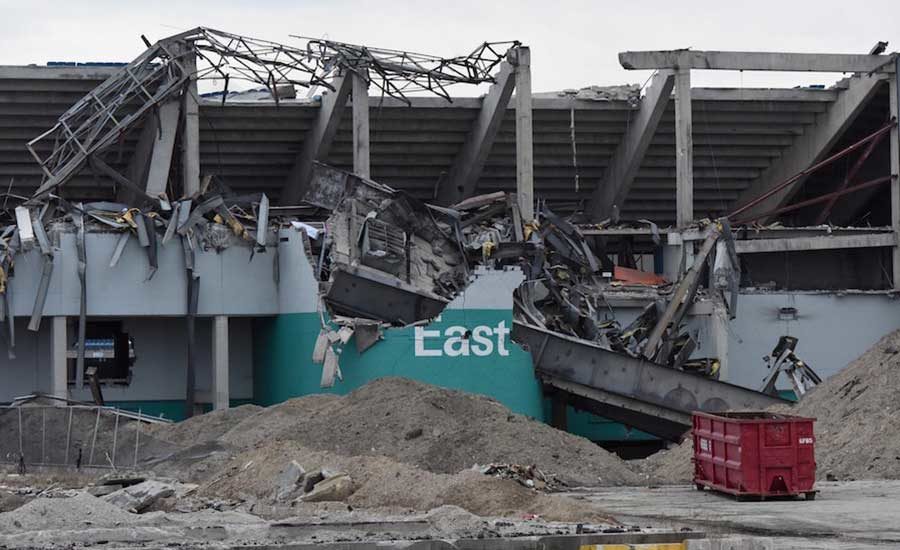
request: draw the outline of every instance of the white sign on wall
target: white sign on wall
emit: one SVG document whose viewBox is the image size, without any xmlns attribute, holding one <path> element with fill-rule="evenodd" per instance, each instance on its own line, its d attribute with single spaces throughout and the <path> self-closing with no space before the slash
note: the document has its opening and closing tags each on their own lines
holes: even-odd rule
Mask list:
<svg viewBox="0 0 900 550">
<path fill-rule="evenodd" d="M 438 329 L 429 329 L 425 327 L 414 327 L 414 351 L 416 357 L 428 357 L 488 356 L 496 353 L 502 356 L 508 356 L 507 338 L 510 332 L 506 325 L 505 321 L 500 321 L 495 327 L 480 325 L 470 329 L 464 326 L 458 325 L 450 326 L 442 331 Z"/>
</svg>

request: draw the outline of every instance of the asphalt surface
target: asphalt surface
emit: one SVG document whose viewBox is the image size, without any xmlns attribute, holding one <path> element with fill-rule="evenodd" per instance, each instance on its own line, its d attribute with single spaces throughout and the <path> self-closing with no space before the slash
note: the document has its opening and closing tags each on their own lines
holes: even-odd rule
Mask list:
<svg viewBox="0 0 900 550">
<path fill-rule="evenodd" d="M 612 488 L 573 493 L 573 497 L 595 500 L 620 521 L 640 525 L 652 525 L 657 528 L 692 528 L 712 534 L 747 535 L 771 538 L 774 548 L 783 549 L 817 548 L 826 549 L 880 549 L 900 547 L 900 481 L 817 482 L 818 495 L 815 500 L 776 500 L 740 502 L 732 497 L 708 491 L 696 491 L 693 486 L 670 486 L 654 488 Z"/>
</svg>

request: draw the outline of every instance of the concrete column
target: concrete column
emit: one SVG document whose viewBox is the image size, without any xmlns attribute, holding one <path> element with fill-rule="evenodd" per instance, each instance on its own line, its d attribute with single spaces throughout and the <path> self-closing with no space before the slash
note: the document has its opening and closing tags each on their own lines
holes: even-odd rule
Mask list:
<svg viewBox="0 0 900 550">
<path fill-rule="evenodd" d="M 690 69 L 677 71 L 675 78 L 676 159 L 676 225 L 683 228 L 693 222 L 693 156 L 692 133 L 691 80 Z"/>
<path fill-rule="evenodd" d="M 212 398 L 214 410 L 228 409 L 229 405 L 229 371 L 228 316 L 218 315 L 213 318 L 212 357 Z"/>
<path fill-rule="evenodd" d="M 900 136 L 898 136 L 898 127 L 894 126 L 890 133 L 890 172 L 893 177 L 891 181 L 891 223 L 895 233 L 900 237 Z M 895 73 L 889 80 L 889 92 L 890 114 L 895 120 L 900 118 L 900 71 L 900 56 L 895 63 Z M 893 277 L 893 288 L 900 289 L 900 246 L 894 246 L 892 259 Z"/>
<path fill-rule="evenodd" d="M 68 398 L 67 367 L 67 360 L 66 356 L 67 346 L 67 319 L 63 316 L 56 316 L 52 318 L 51 329 L 51 394 L 58 397 Z M 57 402 L 61 407 L 65 404 L 61 402 Z"/>
<path fill-rule="evenodd" d="M 352 109 L 353 161 L 354 173 L 359 176 L 370 179 L 370 141 L 369 118 L 369 109 L 367 88 L 368 84 L 365 78 L 352 72 Z"/>
<path fill-rule="evenodd" d="M 199 118 L 198 91 L 196 78 L 196 54 L 192 52 L 180 59 L 185 71 L 191 75 L 190 83 L 186 89 L 183 106 L 182 149 L 182 188 L 184 196 L 189 196 L 199 191 L 200 181 L 199 132 Z M 181 47 L 187 51 L 188 47 L 186 44 Z"/>
<path fill-rule="evenodd" d="M 516 83 L 515 88 L 517 191 L 518 202 L 523 220 L 530 221 L 534 219 L 533 136 L 531 79 L 530 64 L 530 50 L 527 46 L 514 49 L 516 56 Z"/>
<path fill-rule="evenodd" d="M 711 348 L 712 352 L 719 360 L 720 365 L 719 374 L 719 379 L 723 381 L 729 381 L 728 359 L 729 341 L 728 325 L 729 323 L 728 314 L 724 303 L 720 300 L 716 299 L 713 303 L 712 313 L 709 317 L 709 332 L 711 340 Z"/>
</svg>

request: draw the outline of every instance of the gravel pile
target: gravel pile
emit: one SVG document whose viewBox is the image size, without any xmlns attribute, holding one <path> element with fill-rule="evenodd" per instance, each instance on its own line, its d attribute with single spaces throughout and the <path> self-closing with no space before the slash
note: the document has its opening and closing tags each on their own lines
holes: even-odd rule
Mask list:
<svg viewBox="0 0 900 550">
<path fill-rule="evenodd" d="M 815 424 L 817 469 L 819 478 L 831 477 L 840 480 L 867 479 L 900 479 L 900 364 L 900 330 L 885 336 L 869 350 L 838 373 L 825 381 L 811 392 L 793 409 L 792 414 L 818 418 Z"/>
<path fill-rule="evenodd" d="M 40 530 L 75 530 L 89 528 L 106 528 L 126 526 L 135 524 L 138 517 L 87 493 L 81 493 L 73 497 L 65 498 L 37 498 L 10 512 L 0 513 L 0 533 L 13 533 Z"/>
</svg>

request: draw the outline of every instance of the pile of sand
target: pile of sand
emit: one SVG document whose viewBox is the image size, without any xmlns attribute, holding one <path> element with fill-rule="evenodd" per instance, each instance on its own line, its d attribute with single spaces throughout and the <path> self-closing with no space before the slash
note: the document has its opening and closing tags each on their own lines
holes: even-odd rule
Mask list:
<svg viewBox="0 0 900 550">
<path fill-rule="evenodd" d="M 353 481 L 353 493 L 343 501 L 352 508 L 421 511 L 451 505 L 482 516 L 518 516 L 533 514 L 553 521 L 609 522 L 609 517 L 592 504 L 527 488 L 513 480 L 494 478 L 473 470 L 473 466 L 497 462 L 532 465 L 572 486 L 634 484 L 642 481 L 621 459 L 588 441 L 517 414 L 489 398 L 397 378 L 384 378 L 373 382 L 344 397 L 329 395 L 306 396 L 264 409 L 240 408 L 198 417 L 175 425 L 153 427 L 153 436 L 181 448 L 164 459 L 145 463 L 157 474 L 199 484 L 198 498 L 247 502 L 253 510 L 288 504 L 275 498 L 281 472 L 294 460 L 308 472 L 327 470 L 349 474 Z"/>
<path fill-rule="evenodd" d="M 900 330 L 885 336 L 869 350 L 838 373 L 825 381 L 811 392 L 792 410 L 792 414 L 815 417 L 817 476 L 823 478 L 830 476 L 841 480 L 860 479 L 900 479 L 900 364 Z"/>
<path fill-rule="evenodd" d="M 227 418 L 236 422 L 223 433 L 223 415 L 206 420 L 207 415 L 192 420 L 189 429 L 176 426 L 155 428 L 154 435 L 168 441 L 182 441 L 186 432 L 196 444 L 213 442 L 241 450 L 270 445 L 278 441 L 294 442 L 310 450 L 327 451 L 340 456 L 382 456 L 434 473 L 454 474 L 473 466 L 497 462 L 533 465 L 571 485 L 624 485 L 637 483 L 641 480 L 622 460 L 586 439 L 553 428 L 541 422 L 514 413 L 493 399 L 399 378 L 384 378 L 372 382 L 346 396 L 316 395 L 294 399 L 249 415 L 232 413 Z M 205 429 L 205 422 L 210 422 L 214 429 Z"/>
<path fill-rule="evenodd" d="M 784 413 L 815 418 L 817 477 L 821 479 L 851 480 L 856 479 L 900 479 L 900 347 L 900 330 L 885 336 L 869 350 L 838 373 L 826 380 L 807 395 L 795 406 L 777 405 L 773 410 Z M 690 483 L 692 475 L 692 444 L 689 437 L 683 444 L 669 451 L 655 454 L 644 461 L 640 468 L 656 483 Z"/>
</svg>

